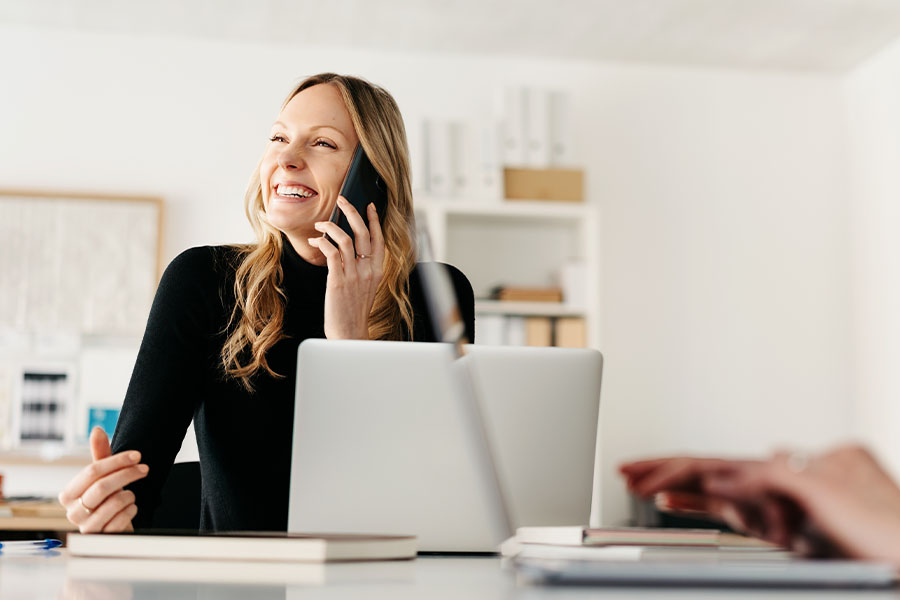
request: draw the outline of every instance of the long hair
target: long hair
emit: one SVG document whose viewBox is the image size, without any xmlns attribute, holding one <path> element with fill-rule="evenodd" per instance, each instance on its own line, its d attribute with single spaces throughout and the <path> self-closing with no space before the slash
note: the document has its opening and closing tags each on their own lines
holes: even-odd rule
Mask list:
<svg viewBox="0 0 900 600">
<path fill-rule="evenodd" d="M 383 273 L 369 317 L 369 339 L 400 340 L 406 332 L 411 338 L 413 317 L 408 288 L 408 279 L 416 261 L 414 237 L 415 228 L 406 133 L 398 105 L 387 91 L 360 78 L 324 73 L 309 77 L 296 86 L 283 103 L 282 108 L 298 93 L 317 84 L 333 84 L 340 92 L 364 151 L 386 185 L 388 201 L 381 225 L 385 243 Z M 258 165 L 250 180 L 244 199 L 245 213 L 256 235 L 257 243 L 238 247 L 239 257 L 234 286 L 235 303 L 226 330 L 228 334 L 220 355 L 226 376 L 237 378 L 247 391 L 253 392 L 252 377 L 261 370 L 274 377 L 283 377 L 269 366 L 265 353 L 284 337 L 283 326 L 286 296 L 282 288 L 283 274 L 281 263 L 282 235 L 266 218 Z"/>
</svg>

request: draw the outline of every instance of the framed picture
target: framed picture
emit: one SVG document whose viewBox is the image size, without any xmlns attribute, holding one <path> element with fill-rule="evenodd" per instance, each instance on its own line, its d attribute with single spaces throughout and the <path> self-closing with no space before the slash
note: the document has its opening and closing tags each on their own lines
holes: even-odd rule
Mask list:
<svg viewBox="0 0 900 600">
<path fill-rule="evenodd" d="M 0 328 L 39 333 L 71 332 L 81 335 L 137 335 L 142 331 L 159 278 L 162 228 L 162 204 L 160 199 L 67 193 L 0 190 Z"/>
</svg>

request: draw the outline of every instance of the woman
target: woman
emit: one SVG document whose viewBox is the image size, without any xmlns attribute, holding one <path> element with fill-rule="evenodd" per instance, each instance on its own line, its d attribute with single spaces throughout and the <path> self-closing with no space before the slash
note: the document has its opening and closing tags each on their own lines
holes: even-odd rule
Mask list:
<svg viewBox="0 0 900 600">
<path fill-rule="evenodd" d="M 102 431 L 91 432 L 93 463 L 77 475 L 59 495 L 69 518 L 82 532 L 125 531 L 150 525 L 160 491 L 192 417 L 195 424 L 202 474 L 201 530 L 286 530 L 297 346 L 305 338 L 414 340 L 431 341 L 426 308 L 415 264 L 413 213 L 407 146 L 402 118 L 395 101 L 385 90 L 356 78 L 323 73 L 306 79 L 289 95 L 271 131 L 269 143 L 245 195 L 245 210 L 257 236 L 256 245 L 192 248 L 171 262 L 159 285 L 111 448 Z M 388 187 L 388 205 L 381 223 L 372 204 L 362 216 L 338 194 L 358 142 Z M 471 287 L 461 272 L 450 269 L 469 339 L 474 339 L 474 301 Z M 353 239 L 328 220 L 336 202 L 354 231 Z"/>
<path fill-rule="evenodd" d="M 682 457 L 664 458 L 626 463 L 620 469 L 633 493 L 643 497 L 656 496 L 657 503 L 663 510 L 705 515 L 724 522 L 737 529 L 807 555 L 833 555 L 888 561 L 900 566 L 900 488 L 865 448 L 851 444 L 811 457 L 801 454 L 778 453 L 768 460 L 734 460 Z"/>
</svg>

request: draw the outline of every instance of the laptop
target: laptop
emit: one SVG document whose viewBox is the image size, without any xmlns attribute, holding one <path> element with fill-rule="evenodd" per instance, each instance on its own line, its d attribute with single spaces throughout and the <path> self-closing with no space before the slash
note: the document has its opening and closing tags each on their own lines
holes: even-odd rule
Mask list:
<svg viewBox="0 0 900 600">
<path fill-rule="evenodd" d="M 369 341 L 333 341 L 314 339 L 303 341 L 299 350 L 288 524 L 291 532 L 316 531 L 415 534 L 422 552 L 496 552 L 498 544 L 523 525 L 582 525 L 589 521 L 594 479 L 602 356 L 595 350 L 544 348 L 466 346 L 460 359 L 453 344 Z"/>
<path fill-rule="evenodd" d="M 819 560 L 797 559 L 769 560 L 731 560 L 720 558 L 690 559 L 662 559 L 625 561 L 614 560 L 532 559 L 517 559 L 514 565 L 519 583 L 536 585 L 637 586 L 650 586 L 804 588 L 877 588 L 896 587 L 898 578 L 896 567 L 888 563 L 871 562 L 855 560 Z"/>
</svg>

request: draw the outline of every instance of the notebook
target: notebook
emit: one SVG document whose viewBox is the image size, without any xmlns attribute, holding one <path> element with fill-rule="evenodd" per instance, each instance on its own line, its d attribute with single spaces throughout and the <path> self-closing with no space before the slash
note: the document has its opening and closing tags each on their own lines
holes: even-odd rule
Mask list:
<svg viewBox="0 0 900 600">
<path fill-rule="evenodd" d="M 568 527 L 519 527 L 516 532 L 516 538 L 521 543 L 557 544 L 562 545 L 646 545 L 669 546 L 698 546 L 715 547 L 719 545 L 720 531 L 712 529 L 643 528 L 639 527 L 599 528 Z"/>
<path fill-rule="evenodd" d="M 71 556 L 94 557 L 192 559 L 250 561 L 291 561 L 314 562 L 409 559 L 416 557 L 417 545 L 415 536 L 336 534 L 294 534 L 279 532 L 232 532 L 198 533 L 187 531 L 154 531 L 145 533 L 80 534 L 71 532 L 66 539 Z"/>
</svg>

